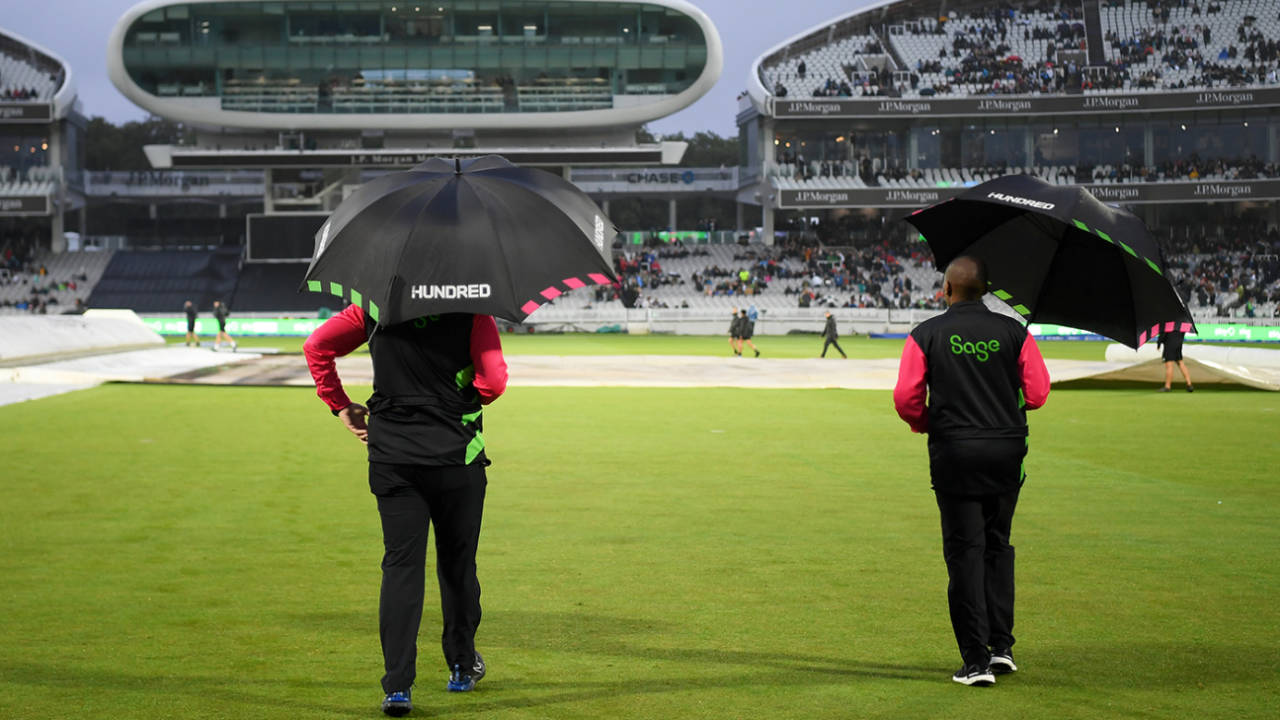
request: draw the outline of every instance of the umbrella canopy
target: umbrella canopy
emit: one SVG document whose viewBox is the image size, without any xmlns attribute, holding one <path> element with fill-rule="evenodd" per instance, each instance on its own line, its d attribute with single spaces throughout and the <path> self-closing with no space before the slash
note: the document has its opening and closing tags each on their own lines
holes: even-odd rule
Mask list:
<svg viewBox="0 0 1280 720">
<path fill-rule="evenodd" d="M 617 231 L 592 200 L 562 177 L 540 170 L 518 167 L 495 155 L 466 160 L 432 159 L 408 171 L 389 174 L 366 183 L 339 206 L 317 233 L 314 255 L 300 289 L 334 294 L 359 306 L 380 325 L 390 325 L 428 315 L 455 312 L 495 315 L 519 322 L 544 303 L 568 291 L 590 285 L 612 284 L 616 279 L 611 260 L 612 242 Z"/>
<path fill-rule="evenodd" d="M 1104 204 L 1079 186 L 1055 186 L 1028 175 L 1006 175 L 976 186 L 951 199 L 919 211 L 907 218 L 929 242 L 940 272 L 958 255 L 975 255 L 987 264 L 990 291 L 1030 321 L 1056 323 L 1095 332 L 1136 348 L 1166 330 L 1194 331 L 1189 311 L 1165 275 L 1162 251 L 1140 219 L 1127 211 Z"/>
</svg>

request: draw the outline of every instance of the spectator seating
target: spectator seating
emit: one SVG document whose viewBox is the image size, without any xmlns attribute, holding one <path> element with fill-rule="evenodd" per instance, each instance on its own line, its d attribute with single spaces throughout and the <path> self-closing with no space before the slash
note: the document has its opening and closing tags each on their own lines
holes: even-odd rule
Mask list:
<svg viewBox="0 0 1280 720">
<path fill-rule="evenodd" d="M 84 301 L 101 278 L 112 256 L 112 252 L 87 251 L 56 253 L 45 251 L 37 254 L 28 264 L 29 271 L 23 272 L 0 270 L 0 314 L 24 313 L 30 310 L 16 308 L 14 304 L 31 301 L 33 296 L 45 303 L 47 314 L 56 314 L 74 309 L 76 299 Z M 42 276 L 37 272 L 40 267 L 46 268 L 46 274 Z"/>
<path fill-rule="evenodd" d="M 806 264 L 802 248 L 725 245 L 668 246 L 645 248 L 627 246 L 618 255 L 627 263 L 622 275 L 625 288 L 637 294 L 636 307 L 683 308 L 728 312 L 730 308 L 743 308 L 753 305 L 763 311 L 798 308 L 802 290 L 816 291 L 812 306 L 841 307 L 853 300 L 853 307 L 898 307 L 902 297 L 897 284 L 911 278 L 910 305 L 934 302 L 939 278 L 920 249 L 911 252 L 909 243 L 899 242 L 893 250 L 873 243 L 864 247 L 811 247 L 812 260 Z M 563 309 L 581 309 L 589 307 L 621 307 L 621 302 L 610 289 L 586 288 L 559 296 L 551 306 Z M 740 282 L 740 273 L 745 270 L 751 277 L 746 284 Z M 660 269 L 654 272 L 650 263 L 657 260 Z"/>
<path fill-rule="evenodd" d="M 964 9 L 950 11 L 945 19 L 925 16 L 882 26 L 863 24 L 850 35 L 794 55 L 778 56 L 760 66 L 761 81 L 770 92 L 797 98 L 831 94 L 856 96 L 883 95 L 911 98 L 942 93 L 947 95 L 1034 94 L 1081 91 L 1093 94 L 1151 92 L 1212 87 L 1238 87 L 1280 84 L 1280 10 L 1274 0 L 1195 0 L 1159 3 L 1142 0 L 1110 0 L 1099 4 L 1097 20 L 1089 20 L 1079 3 L 1023 0 L 1013 9 L 992 9 L 966 15 Z M 1103 39 L 1100 55 L 1108 65 L 1089 68 L 1085 57 L 1099 58 L 1099 48 L 1089 48 L 1090 33 Z M 851 92 L 828 93 L 827 78 L 849 82 Z M 879 69 L 870 83 L 859 70 Z M 802 79 L 797 70 L 802 60 L 809 70 Z M 889 45 L 883 49 L 874 33 L 880 32 Z"/>
<path fill-rule="evenodd" d="M 298 291 L 309 263 L 245 263 L 241 269 L 235 289 L 227 306 L 238 312 L 314 312 L 321 306 L 340 311 L 346 304 L 334 295 Z"/>
<path fill-rule="evenodd" d="M 1126 92 L 1154 92 L 1185 87 L 1211 87 L 1277 84 L 1280 65 L 1275 46 L 1280 39 L 1280 7 L 1272 0 L 1216 0 L 1159 8 L 1159 13 L 1144 2 L 1126 1 L 1105 3 L 1099 7 L 1107 61 L 1124 67 L 1122 90 Z"/>
<path fill-rule="evenodd" d="M 4 96 L 10 91 L 35 91 L 35 96 L 27 99 L 34 101 L 49 102 L 58 89 L 58 81 L 48 73 L 14 56 L 0 52 L 0 99 L 7 101 L 13 100 Z"/>
<path fill-rule="evenodd" d="M 865 55 L 879 55 L 883 53 L 876 38 L 870 35 L 858 35 L 845 38 L 802 54 L 786 58 L 776 65 L 761 68 L 766 87 L 772 90 L 780 83 L 793 97 L 809 97 L 814 95 L 814 89 L 822 86 L 829 80 L 860 86 L 855 77 L 855 70 L 866 70 Z M 800 76 L 799 68 L 802 62 L 805 66 L 804 78 Z"/>
<path fill-rule="evenodd" d="M 813 161 L 804 164 L 784 163 L 777 165 L 772 177 L 772 184 L 780 190 L 837 189 L 857 189 L 875 187 L 918 189 L 974 185 L 1007 174 L 1030 174 L 1054 184 L 1115 184 L 1165 181 L 1169 182 L 1201 180 L 1210 181 L 1280 177 L 1280 167 L 1248 159 L 1240 159 L 1230 163 L 1220 162 L 1178 161 L 1148 168 L 1128 165 L 1009 167 L 963 168 L 877 169 L 870 183 L 856 175 L 851 162 L 838 163 Z M 833 171 L 831 165 L 840 165 L 839 171 Z"/>
<path fill-rule="evenodd" d="M 114 254 L 101 279 L 94 288 L 87 303 L 92 308 L 129 308 L 139 312 L 179 312 L 185 300 L 192 300 L 202 311 L 210 308 L 214 300 L 229 301 L 235 289 L 241 250 L 238 246 L 208 251 L 119 251 Z"/>
<path fill-rule="evenodd" d="M 898 90 L 903 97 L 919 97 L 922 89 L 942 88 L 946 94 L 968 95 L 1015 90 L 1017 77 L 1029 78 L 1046 72 L 1055 80 L 1062 77 L 1061 70 L 1045 64 L 1052 61 L 1057 49 L 1078 46 L 1084 34 L 1081 19 L 1065 19 L 1047 11 L 1018 12 L 1014 18 L 999 21 L 999 26 L 989 17 L 959 15 L 942 24 L 932 18 L 890 29 L 889 41 L 904 65 L 902 69 L 918 75 L 917 88 L 899 84 Z M 970 56 L 981 57 L 981 61 L 968 68 L 963 61 Z M 1025 88 L 1029 94 L 1041 94 L 1040 86 L 1034 84 Z M 1049 86 L 1050 91 L 1061 91 L 1055 84 Z"/>
<path fill-rule="evenodd" d="M 62 180 L 62 169 L 58 167 L 30 167 L 24 173 L 4 165 L 0 170 L 0 196 L 12 196 L 35 197 L 48 196 L 54 194 Z"/>
</svg>

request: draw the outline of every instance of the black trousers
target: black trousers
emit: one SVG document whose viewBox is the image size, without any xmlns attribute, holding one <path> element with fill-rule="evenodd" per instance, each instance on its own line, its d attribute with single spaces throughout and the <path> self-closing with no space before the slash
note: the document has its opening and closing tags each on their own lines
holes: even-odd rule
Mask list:
<svg viewBox="0 0 1280 720">
<path fill-rule="evenodd" d="M 425 558 L 429 525 L 434 525 L 438 580 L 443 618 L 442 646 L 447 667 L 471 667 L 475 657 L 474 637 L 481 620 L 480 592 L 475 561 L 487 482 L 483 464 L 442 467 L 391 464 L 370 462 L 369 481 L 381 517 L 385 550 L 383 559 L 379 614 L 379 626 L 385 669 L 382 684 L 385 693 L 409 689 L 416 676 L 417 637 L 423 608 L 425 576 Z"/>
<path fill-rule="evenodd" d="M 829 347 L 834 346 L 836 350 L 844 357 L 848 357 L 847 356 L 838 343 L 836 339 L 825 335 L 823 349 L 820 357 L 824 357 Z"/>
<path fill-rule="evenodd" d="M 1006 649 L 1014 645 L 1014 548 L 1009 541 L 1012 520 L 1020 489 L 1015 487 L 1011 492 L 998 495 L 951 495 L 939 490 L 934 491 L 940 513 L 944 556 L 949 576 L 948 601 L 951 621 L 957 644 L 965 664 L 986 667 L 990 659 L 990 649 Z"/>
</svg>

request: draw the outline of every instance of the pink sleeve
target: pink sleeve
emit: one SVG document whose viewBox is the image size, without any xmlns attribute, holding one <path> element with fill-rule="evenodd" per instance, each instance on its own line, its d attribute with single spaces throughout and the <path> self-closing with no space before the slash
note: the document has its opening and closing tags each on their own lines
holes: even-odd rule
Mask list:
<svg viewBox="0 0 1280 720">
<path fill-rule="evenodd" d="M 1028 333 L 1019 357 L 1019 366 L 1026 409 L 1031 410 L 1039 408 L 1044 405 L 1050 390 L 1050 379 L 1048 371 L 1034 338 Z"/>
<path fill-rule="evenodd" d="M 923 352 L 912 337 L 908 336 L 901 356 L 898 379 L 893 394 L 895 407 L 898 414 L 910 427 L 913 432 L 924 433 L 928 431 L 928 421 L 926 404 L 927 396 L 927 361 Z"/>
<path fill-rule="evenodd" d="M 312 333 L 304 344 L 303 349 L 308 366 L 317 387 L 317 394 L 333 412 L 339 411 L 352 403 L 344 390 L 335 367 L 335 358 L 348 355 L 367 341 L 364 314 L 358 305 L 351 305 L 337 314 L 332 316 Z"/>
<path fill-rule="evenodd" d="M 505 392 L 508 379 L 508 370 L 503 356 L 499 334 L 493 317 L 486 315 L 474 315 L 471 337 L 471 356 L 475 370 L 473 383 L 481 398 L 482 404 L 490 404 Z"/>
</svg>

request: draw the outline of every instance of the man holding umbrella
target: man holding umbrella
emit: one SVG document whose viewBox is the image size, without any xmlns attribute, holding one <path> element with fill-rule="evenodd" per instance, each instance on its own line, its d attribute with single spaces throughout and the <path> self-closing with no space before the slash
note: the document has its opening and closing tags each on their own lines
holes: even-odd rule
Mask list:
<svg viewBox="0 0 1280 720">
<path fill-rule="evenodd" d="M 503 394 L 508 376 L 493 315 L 519 321 L 564 292 L 616 282 L 611 259 L 611 226 L 590 199 L 560 176 L 516 166 L 495 155 L 465 161 L 433 159 L 407 172 L 388 174 L 366 183 L 339 206 L 317 233 L 315 254 L 301 287 L 338 296 L 351 304 L 316 330 L 304 347 L 319 395 L 352 433 L 368 445 L 369 485 L 377 499 L 385 546 L 379 620 L 385 667 L 383 712 L 398 717 L 412 710 L 410 691 L 416 676 L 416 641 L 423 603 L 425 551 L 429 524 L 434 526 L 449 691 L 470 691 L 487 670 L 474 642 L 481 615 L 475 560 L 486 488 L 486 457 L 481 415 L 484 406 Z M 334 370 L 334 361 L 367 341 L 372 359 L 374 391 L 367 408 L 349 401 Z"/>
<path fill-rule="evenodd" d="M 485 673 L 485 664 L 473 641 L 482 615 L 475 560 L 487 481 L 482 436 L 481 409 L 505 392 L 507 371 L 495 322 L 491 316 L 459 314 L 433 316 L 378 329 L 357 305 L 351 305 L 316 329 L 303 348 L 320 396 L 349 431 L 368 446 L 370 487 L 381 515 L 385 549 L 379 623 L 385 666 L 383 711 L 396 717 L 411 710 L 410 690 L 416 675 L 416 642 L 423 604 L 425 555 L 429 525 L 434 525 L 438 576 L 443 616 L 443 650 L 451 675 L 447 689 L 468 692 Z M 347 398 L 333 362 L 358 348 L 368 340 L 374 368 L 374 393 L 367 409 Z"/>
<path fill-rule="evenodd" d="M 915 433 L 928 433 L 931 480 L 941 517 L 944 556 L 949 574 L 948 598 L 953 629 L 964 663 L 952 680 L 969 686 L 994 684 L 994 674 L 1017 671 L 1013 660 L 1014 548 L 1008 543 L 1013 513 L 1025 475 L 1021 466 L 1027 450 L 1026 410 L 1042 407 L 1049 392 L 1049 375 L 1034 340 L 1019 321 L 989 311 L 981 301 L 988 285 L 984 263 L 964 255 L 952 261 L 947 268 L 942 289 L 949 305 L 948 312 L 919 324 L 910 334 L 904 346 L 894 398 L 896 411 Z"/>
</svg>

